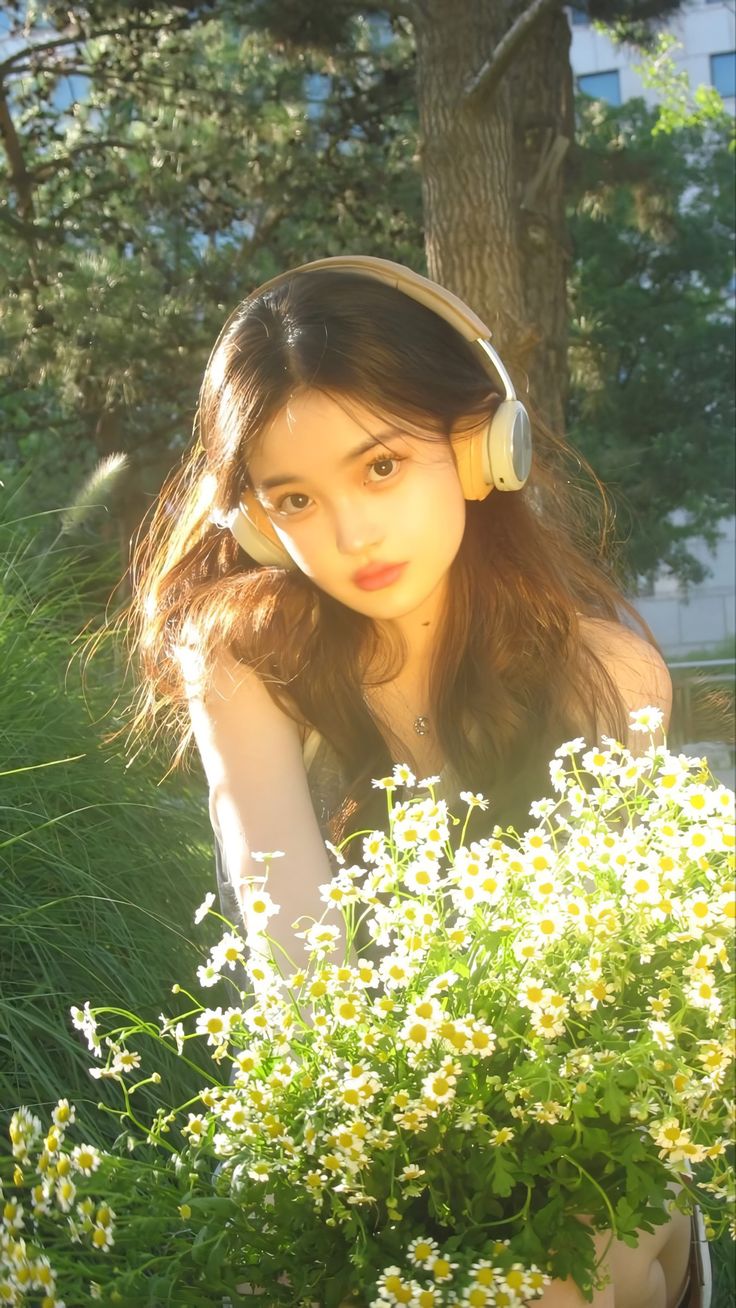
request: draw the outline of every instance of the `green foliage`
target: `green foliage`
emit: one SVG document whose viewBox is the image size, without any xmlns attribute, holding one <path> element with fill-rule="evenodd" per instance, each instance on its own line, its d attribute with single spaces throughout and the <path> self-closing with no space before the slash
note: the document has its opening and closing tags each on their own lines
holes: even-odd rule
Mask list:
<svg viewBox="0 0 736 1308">
<path fill-rule="evenodd" d="M 0 520 L 0 705 L 3 805 L 0 820 L 0 996 L 0 1103 L 7 1109 L 24 1100 L 33 1106 L 53 1104 L 60 1094 L 75 1097 L 87 1136 L 109 1144 L 120 1126 L 94 1111 L 96 1100 L 110 1097 L 87 1076 L 92 1057 L 71 1026 L 69 1009 L 91 990 L 122 1006 L 141 1005 L 152 1020 L 166 1002 L 174 974 L 185 958 L 194 967 L 203 945 L 190 938 L 192 913 L 212 875 L 211 839 L 200 787 L 181 779 L 160 785 L 164 762 L 154 754 L 127 768 L 120 741 L 103 744 L 100 737 L 117 725 L 110 705 L 125 678 L 118 654 L 104 647 L 83 673 L 75 648 L 81 629 L 113 585 L 115 559 L 62 537 L 54 550 L 43 550 L 38 539 L 39 516 L 29 509 L 27 487 L 5 485 Z M 166 1071 L 167 1093 L 186 1096 L 188 1072 L 172 1059 Z M 155 1107 L 159 1093 L 148 1090 L 149 1103 Z"/>
<path fill-rule="evenodd" d="M 734 201 L 727 129 L 718 123 L 707 130 L 687 126 L 654 138 L 658 115 L 636 100 L 616 109 L 582 99 L 579 106 L 579 151 L 570 219 L 573 242 L 570 429 L 571 440 L 584 452 L 618 501 L 631 576 L 651 576 L 664 564 L 685 581 L 701 581 L 705 570 L 687 550 L 686 538 L 701 535 L 714 547 L 720 519 L 733 512 L 734 454 L 733 336 L 727 290 L 732 273 Z M 668 516 L 677 507 L 686 509 L 686 522 L 676 526 Z"/>
<path fill-rule="evenodd" d="M 102 456 L 123 449 L 144 494 L 154 494 L 177 453 L 189 441 L 200 374 L 226 311 L 254 286 L 286 265 L 356 247 L 416 263 L 421 257 L 419 180 L 412 158 L 415 142 L 404 126 L 406 43 L 375 51 L 372 30 L 358 19 L 352 23 L 351 53 L 342 65 L 333 56 L 291 51 L 243 25 L 239 9 L 222 3 L 191 14 L 167 7 L 77 6 L 77 26 L 58 18 L 59 36 L 46 43 L 50 9 L 36 10 L 25 38 L 6 63 L 7 107 L 16 137 L 1 166 L 12 200 L 0 215 L 6 234 L 0 255 L 0 336 L 7 348 L 0 369 L 0 404 L 9 404 L 11 421 L 0 439 L 0 473 L 21 467 L 30 443 L 46 455 L 37 486 L 40 504 L 58 504 Z M 24 388 L 33 397 L 18 413 L 15 395 Z M 329 89 L 328 106 L 314 96 Z"/>
<path fill-rule="evenodd" d="M 100 458 L 120 449 L 129 455 L 129 475 L 109 510 L 123 549 L 189 436 L 203 364 L 227 310 L 264 277 L 314 257 L 357 249 L 423 267 L 413 41 L 406 24 L 347 3 L 329 8 L 219 3 L 202 8 L 77 5 L 78 27 L 48 5 L 34 10 L 30 43 L 18 45 L 7 66 L 8 103 L 27 179 L 23 186 L 9 156 L 4 164 L 12 201 L 0 214 L 7 236 L 0 246 L 0 337 L 7 349 L 0 367 L 0 480 L 34 458 L 36 507 L 66 502 Z M 570 433 L 618 498 L 629 576 L 649 575 L 664 563 L 686 582 L 702 575 L 684 542 L 695 533 L 714 541 L 720 517 L 730 511 L 731 348 L 724 293 L 730 274 L 732 204 L 724 128 L 688 126 L 652 140 L 665 117 L 628 106 L 617 114 L 589 101 L 582 106 L 570 204 L 573 242 Z M 630 5 L 590 5 L 592 19 L 630 18 Z M 668 515 L 675 506 L 687 509 L 687 525 L 675 526 Z M 50 23 L 57 36 L 50 50 L 40 38 Z M 708 411 L 708 440 L 696 415 Z"/>
<path fill-rule="evenodd" d="M 671 132 L 680 128 L 698 126 L 707 127 L 714 123 L 726 128 L 732 151 L 734 146 L 733 123 L 720 94 L 713 86 L 703 84 L 691 89 L 687 70 L 677 68 L 674 59 L 674 51 L 683 47 L 671 33 L 659 32 L 649 52 L 637 69 L 645 87 L 658 93 L 659 113 L 652 130 L 654 135 Z"/>
</svg>

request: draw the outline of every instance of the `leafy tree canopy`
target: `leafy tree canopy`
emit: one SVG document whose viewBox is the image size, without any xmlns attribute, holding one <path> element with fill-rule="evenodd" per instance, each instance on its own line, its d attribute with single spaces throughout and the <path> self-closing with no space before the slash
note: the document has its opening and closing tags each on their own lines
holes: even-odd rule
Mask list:
<svg viewBox="0 0 736 1308">
<path fill-rule="evenodd" d="M 10 200 L 0 210 L 0 335 L 6 348 L 0 368 L 0 472 L 33 462 L 35 504 L 64 504 L 99 458 L 121 449 L 130 455 L 129 504 L 116 505 L 123 549 L 145 506 L 190 435 L 199 378 L 212 340 L 227 310 L 255 284 L 286 266 L 356 248 L 424 268 L 413 39 L 401 16 L 370 22 L 369 6 L 339 1 L 324 21 L 345 20 L 345 44 L 316 51 L 254 29 L 253 1 L 166 6 L 95 2 L 73 6 L 16 6 L 17 29 L 3 56 L 0 104 L 5 110 L 1 167 Z M 618 497 L 631 574 L 650 574 L 662 560 L 684 578 L 697 579 L 698 566 L 685 550 L 683 538 L 700 532 L 713 541 L 719 518 L 730 511 L 730 347 L 725 295 L 732 255 L 730 170 L 723 128 L 686 124 L 654 141 L 658 116 L 632 104 L 617 112 L 584 100 L 570 175 L 573 250 L 570 433 Z M 283 19 L 313 12 L 302 3 L 278 7 Z M 676 507 L 687 508 L 687 528 L 675 528 L 667 515 Z M 274 9 L 261 0 L 263 23 Z"/>
<path fill-rule="evenodd" d="M 654 137 L 658 114 L 638 100 L 613 110 L 597 102 L 581 101 L 579 165 L 570 217 L 575 256 L 570 284 L 572 308 L 570 438 L 587 456 L 618 501 L 631 574 L 652 575 L 660 563 L 686 581 L 701 581 L 704 571 L 685 546 L 686 538 L 701 535 L 714 547 L 720 520 L 734 511 L 734 424 L 732 306 L 726 294 L 732 274 L 734 209 L 729 125 L 682 128 Z M 670 516 L 675 507 L 686 510 L 686 523 L 675 527 Z"/>
<path fill-rule="evenodd" d="M 339 71 L 319 56 L 281 51 L 264 35 L 239 29 L 228 16 L 193 8 L 95 4 L 76 7 L 76 24 L 53 36 L 55 11 L 43 10 L 2 66 L 9 132 L 3 169 L 12 199 L 0 216 L 6 232 L 0 259 L 4 290 L 0 332 L 9 348 L 0 371 L 0 401 L 12 419 L 3 438 L 5 458 L 16 462 L 43 455 L 36 491 L 43 501 L 68 494 L 97 457 L 122 448 L 134 455 L 141 489 L 152 494 L 191 430 L 198 382 L 212 340 L 227 310 L 254 285 L 284 266 L 356 246 L 378 253 L 393 245 L 397 257 L 415 261 L 421 248 L 414 141 L 395 126 L 406 89 L 394 71 L 405 51 L 372 51 L 369 31 L 357 25 L 351 61 Z M 319 96 L 323 81 L 333 79 L 334 91 L 323 113 Z"/>
</svg>

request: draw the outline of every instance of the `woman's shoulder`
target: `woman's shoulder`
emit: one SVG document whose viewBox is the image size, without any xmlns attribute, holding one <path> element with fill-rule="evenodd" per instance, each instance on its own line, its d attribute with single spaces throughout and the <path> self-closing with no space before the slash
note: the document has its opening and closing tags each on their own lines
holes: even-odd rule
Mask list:
<svg viewBox="0 0 736 1308">
<path fill-rule="evenodd" d="M 614 683 L 627 713 L 650 705 L 662 711 L 664 730 L 668 727 L 672 704 L 672 680 L 666 663 L 658 649 L 632 628 L 616 620 L 580 614 L 578 618 L 581 641 L 584 650 L 593 655 Z"/>
<path fill-rule="evenodd" d="M 200 752 L 207 750 L 213 736 L 213 726 L 217 724 L 220 744 L 237 737 L 240 741 L 245 731 L 261 730 L 272 738 L 275 727 L 295 734 L 298 738 L 304 770 L 308 775 L 318 759 L 324 737 L 302 715 L 294 698 L 281 688 L 281 705 L 269 694 L 266 680 L 263 675 L 239 661 L 231 652 L 223 650 L 217 659 L 205 689 L 201 680 L 196 684 L 190 680 L 188 687 L 190 715 Z"/>
</svg>

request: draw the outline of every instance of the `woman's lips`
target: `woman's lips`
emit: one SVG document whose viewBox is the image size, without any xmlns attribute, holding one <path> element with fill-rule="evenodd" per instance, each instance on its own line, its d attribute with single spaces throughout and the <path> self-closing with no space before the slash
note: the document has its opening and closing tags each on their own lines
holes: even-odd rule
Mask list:
<svg viewBox="0 0 736 1308">
<path fill-rule="evenodd" d="M 371 590 L 380 589 L 388 586 L 398 579 L 406 565 L 404 562 L 399 564 L 373 565 L 360 570 L 353 575 L 353 580 L 356 585 L 365 590 Z"/>
</svg>

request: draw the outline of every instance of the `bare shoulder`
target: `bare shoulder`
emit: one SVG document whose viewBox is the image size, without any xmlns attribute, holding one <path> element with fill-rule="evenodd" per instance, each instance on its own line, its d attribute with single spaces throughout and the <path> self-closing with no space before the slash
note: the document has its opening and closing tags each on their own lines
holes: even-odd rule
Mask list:
<svg viewBox="0 0 736 1308">
<path fill-rule="evenodd" d="M 600 660 L 615 683 L 628 711 L 651 705 L 662 710 L 665 730 L 668 726 L 672 705 L 672 683 L 668 668 L 660 653 L 646 640 L 631 628 L 609 619 L 581 616 L 579 620 L 581 636 L 586 647 Z"/>
<path fill-rule="evenodd" d="M 272 757 L 286 750 L 291 757 L 300 749 L 301 737 L 299 724 L 278 704 L 269 692 L 265 678 L 257 671 L 239 661 L 229 651 L 219 653 L 208 679 L 189 683 L 187 689 L 190 715 L 199 747 L 209 755 L 214 747 L 216 752 L 222 750 L 242 768 L 248 758 L 261 762 L 265 756 Z"/>
<path fill-rule="evenodd" d="M 257 721 L 264 725 L 282 722 L 285 730 L 296 730 L 302 745 L 309 732 L 308 725 L 301 716 L 294 701 L 282 690 L 282 698 L 290 704 L 289 712 L 276 701 L 267 688 L 267 674 L 254 669 L 240 661 L 226 648 L 221 648 L 207 676 L 195 647 L 180 647 L 177 653 L 192 720 L 200 717 L 204 711 L 210 718 L 228 720 L 235 713 L 253 723 Z"/>
</svg>

